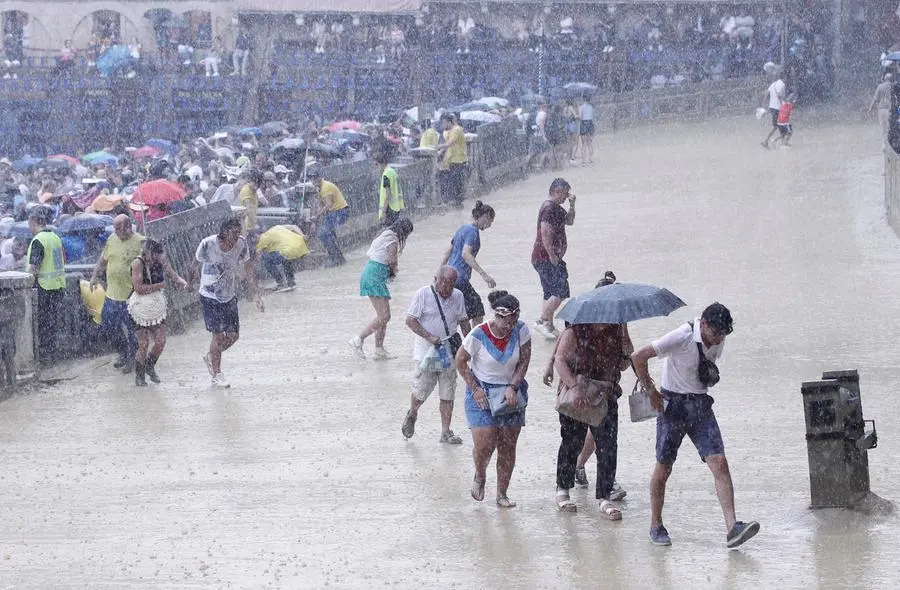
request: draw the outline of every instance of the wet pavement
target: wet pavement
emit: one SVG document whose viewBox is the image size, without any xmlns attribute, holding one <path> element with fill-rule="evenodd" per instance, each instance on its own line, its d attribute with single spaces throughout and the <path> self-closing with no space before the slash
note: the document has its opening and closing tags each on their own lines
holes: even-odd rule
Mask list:
<svg viewBox="0 0 900 590">
<path fill-rule="evenodd" d="M 452 234 L 467 215 L 455 211 L 419 222 L 402 258 L 386 346 L 401 357 L 384 363 L 352 357 L 345 342 L 372 314 L 370 305 L 355 295 L 365 249 L 355 250 L 344 268 L 301 273 L 296 292 L 268 296 L 266 314 L 242 305 L 242 338 L 222 363 L 232 390 L 212 390 L 200 355 L 209 342 L 198 321 L 187 335 L 173 336 L 158 368 L 165 383 L 138 391 L 130 378 L 114 374 L 110 358 L 87 365 L 69 381 L 14 397 L 0 405 L 0 588 L 732 588 L 887 588 L 895 585 L 896 517 L 870 517 L 847 511 L 810 511 L 800 383 L 831 369 L 859 369 L 865 417 L 877 419 L 880 445 L 870 455 L 872 490 L 892 499 L 900 479 L 888 460 L 899 452 L 900 415 L 895 409 L 900 241 L 884 222 L 878 131 L 874 124 L 796 125 L 795 149 L 767 152 L 758 145 L 766 130 L 750 118 L 637 130 L 599 138 L 595 166 L 563 170 L 578 197 L 576 225 L 570 229 L 568 262 L 575 294 L 588 289 L 610 268 L 623 280 L 665 285 L 689 304 L 671 317 L 632 323 L 630 330 L 637 346 L 685 321 L 715 299 L 729 305 L 736 320 L 714 396 L 735 482 L 738 518 L 760 520 L 762 533 L 738 551 L 727 551 L 712 477 L 686 442 L 669 484 L 665 517 L 674 545 L 663 549 L 648 543 L 648 480 L 654 457 L 654 426 L 627 422 L 627 403 L 620 424 L 618 481 L 628 490 L 622 523 L 604 521 L 589 490 L 575 491 L 578 514 L 559 514 L 553 502 L 558 427 L 552 392 L 538 380 L 553 344 L 538 339 L 530 372 L 531 400 L 509 494 L 519 507 L 505 511 L 494 506 L 495 476 L 490 468 L 485 503 L 470 500 L 471 442 L 460 406 L 453 422 L 466 441 L 460 448 L 440 444 L 436 400 L 425 403 L 412 441 L 404 441 L 399 428 L 408 405 L 412 336 L 402 324 L 410 296 L 429 281 Z M 539 284 L 529 261 L 537 209 L 554 174 L 542 174 L 492 193 L 486 200 L 498 210 L 495 225 L 483 235 L 479 263 L 523 302 L 523 317 L 531 323 L 539 310 Z"/>
</svg>

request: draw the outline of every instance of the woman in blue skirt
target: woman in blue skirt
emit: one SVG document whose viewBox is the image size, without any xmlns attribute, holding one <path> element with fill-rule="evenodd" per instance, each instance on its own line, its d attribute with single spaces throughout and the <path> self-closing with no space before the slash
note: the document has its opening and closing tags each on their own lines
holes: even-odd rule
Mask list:
<svg viewBox="0 0 900 590">
<path fill-rule="evenodd" d="M 356 336 L 349 341 L 349 345 L 358 356 L 365 358 L 363 343 L 368 336 L 375 334 L 375 360 L 396 358 L 383 348 L 387 324 L 391 320 L 390 307 L 390 294 L 387 284 L 388 280 L 396 276 L 398 269 L 398 258 L 404 247 L 406 240 L 413 230 L 413 222 L 404 218 L 396 221 L 377 236 L 367 252 L 369 260 L 363 270 L 360 279 L 360 296 L 368 296 L 376 313 L 376 317 Z"/>
</svg>

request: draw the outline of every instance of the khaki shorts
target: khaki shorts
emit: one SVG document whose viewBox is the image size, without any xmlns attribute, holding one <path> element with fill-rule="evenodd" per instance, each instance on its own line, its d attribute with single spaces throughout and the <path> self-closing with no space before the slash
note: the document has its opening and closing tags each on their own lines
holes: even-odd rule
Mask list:
<svg viewBox="0 0 900 590">
<path fill-rule="evenodd" d="M 420 401 L 424 402 L 431 394 L 437 385 L 439 399 L 446 401 L 453 401 L 455 397 L 457 374 L 456 366 L 453 366 L 441 372 L 427 372 L 418 377 L 414 375 L 411 389 L 414 397 Z"/>
</svg>

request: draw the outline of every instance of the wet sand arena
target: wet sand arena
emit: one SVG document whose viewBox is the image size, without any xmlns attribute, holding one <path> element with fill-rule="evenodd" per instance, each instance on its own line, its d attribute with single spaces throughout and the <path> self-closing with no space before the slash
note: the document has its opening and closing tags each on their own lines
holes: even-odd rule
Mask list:
<svg viewBox="0 0 900 590">
<path fill-rule="evenodd" d="M 355 296 L 365 249 L 350 253 L 345 268 L 301 274 L 296 292 L 268 296 L 266 314 L 242 304 L 242 339 L 223 361 L 231 391 L 212 390 L 200 355 L 209 341 L 199 321 L 188 335 L 172 337 L 158 368 L 165 384 L 136 390 L 132 378 L 114 374 L 109 357 L 76 379 L 12 398 L 0 405 L 0 583 L 1 588 L 753 588 L 888 588 L 896 586 L 897 517 L 867 517 L 844 511 L 811 512 L 800 384 L 828 370 L 859 368 L 865 417 L 877 419 L 880 446 L 870 454 L 873 491 L 896 499 L 900 477 L 890 462 L 899 452 L 900 415 L 896 410 L 900 241 L 885 223 L 877 126 L 797 124 L 794 150 L 765 152 L 758 145 L 767 130 L 748 118 L 639 130 L 598 138 L 597 165 L 563 171 L 579 198 L 568 258 L 574 293 L 587 290 L 610 268 L 623 280 L 667 286 L 689 304 L 671 317 L 633 323 L 630 330 L 637 346 L 670 330 L 716 299 L 731 307 L 737 327 L 728 341 L 715 403 L 735 481 L 738 518 L 760 520 L 763 531 L 739 551 L 726 551 L 724 526 L 710 475 L 687 440 L 669 483 L 665 518 L 674 546 L 654 547 L 648 541 L 648 478 L 654 458 L 654 425 L 628 423 L 625 399 L 620 423 L 618 480 L 628 491 L 622 523 L 604 521 L 589 489 L 574 491 L 578 514 L 559 514 L 553 502 L 558 431 L 553 392 L 538 379 L 553 344 L 538 338 L 530 373 L 531 399 L 509 496 L 519 503 L 512 511 L 496 508 L 493 464 L 483 504 L 469 498 L 472 445 L 459 402 L 453 426 L 465 437 L 463 446 L 440 445 L 436 398 L 423 407 L 413 440 L 405 442 L 399 431 L 409 400 L 412 336 L 402 323 L 414 290 L 429 282 L 450 236 L 468 214 L 453 212 L 419 222 L 402 259 L 386 347 L 402 356 L 386 363 L 352 357 L 345 342 L 373 314 L 368 302 Z M 539 283 L 529 263 L 536 213 L 553 175 L 547 173 L 507 187 L 485 199 L 497 209 L 496 223 L 482 237 L 481 265 L 523 301 L 523 316 L 530 324 L 539 310 Z M 629 392 L 634 378 L 628 373 L 622 384 Z"/>
</svg>

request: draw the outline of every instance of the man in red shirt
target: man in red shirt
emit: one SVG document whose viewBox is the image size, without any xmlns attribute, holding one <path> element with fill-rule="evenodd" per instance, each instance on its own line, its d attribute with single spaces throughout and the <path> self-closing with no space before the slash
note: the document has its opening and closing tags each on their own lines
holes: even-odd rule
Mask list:
<svg viewBox="0 0 900 590">
<path fill-rule="evenodd" d="M 562 178 L 558 178 L 551 182 L 548 199 L 541 206 L 538 217 L 536 238 L 531 257 L 532 264 L 539 275 L 543 291 L 543 303 L 541 317 L 535 323 L 535 328 L 547 337 L 553 339 L 559 336 L 553 322 L 553 317 L 563 300 L 570 296 L 567 269 L 563 258 L 567 250 L 566 225 L 574 225 L 576 196 L 570 193 L 570 184 Z M 568 211 L 561 206 L 566 200 L 570 201 Z"/>
</svg>

